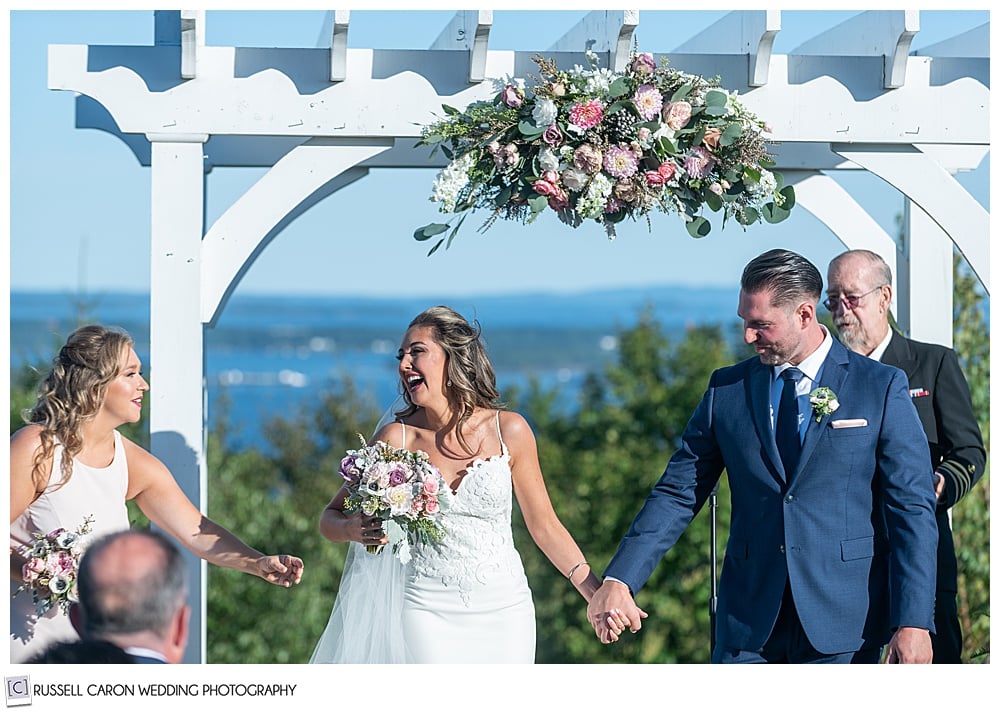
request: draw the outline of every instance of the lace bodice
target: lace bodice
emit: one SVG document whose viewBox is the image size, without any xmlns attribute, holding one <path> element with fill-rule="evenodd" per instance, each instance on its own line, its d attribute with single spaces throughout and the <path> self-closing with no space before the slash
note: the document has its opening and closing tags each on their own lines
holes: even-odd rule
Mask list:
<svg viewBox="0 0 1000 711">
<path fill-rule="evenodd" d="M 448 587 L 456 586 L 467 606 L 473 590 L 502 578 L 524 579 L 522 561 L 514 547 L 511 525 L 513 491 L 508 451 L 501 438 L 502 453 L 487 458 L 474 460 L 456 491 L 445 489 L 441 522 L 446 532 L 444 540 L 436 545 L 419 544 L 413 547 L 409 575 L 435 578 Z"/>
</svg>

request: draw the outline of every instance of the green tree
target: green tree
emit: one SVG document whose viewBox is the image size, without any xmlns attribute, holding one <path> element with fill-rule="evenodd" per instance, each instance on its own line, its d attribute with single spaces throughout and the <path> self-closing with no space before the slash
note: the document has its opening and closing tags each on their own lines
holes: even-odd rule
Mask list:
<svg viewBox="0 0 1000 711">
<path fill-rule="evenodd" d="M 702 396 L 712 370 L 732 362 L 732 352 L 719 326 L 691 328 L 680 343 L 672 343 L 647 310 L 634 328 L 619 332 L 618 359 L 601 374 L 590 375 L 582 390 L 579 410 L 569 415 L 554 414 L 552 398 L 534 388 L 519 409 L 527 414 L 535 429 L 541 464 L 555 509 L 599 575 L 681 439 L 684 426 Z M 515 536 L 534 595 L 538 625 L 538 662 L 703 662 L 709 660 L 710 529 L 707 511 L 698 516 L 637 596 L 637 602 L 651 617 L 637 636 L 627 635 L 615 645 L 598 645 L 586 617 L 586 603 L 532 543 L 521 518 L 515 520 Z M 729 519 L 729 492 L 724 481 L 719 494 L 720 561 Z"/>
<path fill-rule="evenodd" d="M 968 661 L 979 661 L 988 658 L 990 625 L 989 608 L 990 480 L 988 459 L 986 469 L 981 480 L 952 511 L 953 534 L 959 566 L 958 591 L 959 614 L 964 635 L 963 658 Z M 954 277 L 954 345 L 970 387 L 974 411 L 980 424 L 987 453 L 990 441 L 989 386 L 990 377 L 989 328 L 985 313 L 988 302 L 976 277 L 962 259 L 956 255 Z"/>
</svg>

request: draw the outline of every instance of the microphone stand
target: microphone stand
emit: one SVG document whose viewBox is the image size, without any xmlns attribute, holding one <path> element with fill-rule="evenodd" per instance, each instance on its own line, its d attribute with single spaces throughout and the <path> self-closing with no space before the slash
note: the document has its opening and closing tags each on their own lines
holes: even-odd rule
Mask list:
<svg viewBox="0 0 1000 711">
<path fill-rule="evenodd" d="M 710 659 L 714 652 L 716 641 L 716 617 L 718 592 L 717 587 L 717 514 L 718 502 L 717 498 L 718 484 L 717 482 L 709 497 L 710 521 L 710 554 L 711 582 L 709 606 L 710 630 Z"/>
</svg>

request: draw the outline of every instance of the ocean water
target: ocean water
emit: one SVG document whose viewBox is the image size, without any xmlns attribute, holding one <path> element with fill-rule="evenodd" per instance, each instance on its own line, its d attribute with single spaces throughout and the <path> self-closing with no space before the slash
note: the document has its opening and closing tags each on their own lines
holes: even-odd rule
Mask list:
<svg viewBox="0 0 1000 711">
<path fill-rule="evenodd" d="M 414 315 L 434 304 L 420 298 L 359 298 L 324 296 L 233 296 L 215 327 L 206 331 L 206 372 L 210 423 L 223 395 L 229 403 L 228 425 L 233 446 L 261 445 L 261 425 L 274 415 L 288 415 L 317 401 L 321 393 L 349 377 L 380 412 L 390 405 L 398 393 L 395 354 L 404 329 Z M 571 294 L 525 294 L 452 298 L 447 304 L 480 323 L 501 391 L 526 388 L 533 378 L 546 389 L 557 389 L 561 407 L 572 408 L 584 377 L 616 357 L 618 332 L 635 324 L 647 309 L 673 339 L 680 340 L 686 327 L 711 323 L 734 324 L 737 294 L 730 288 L 657 287 Z M 11 292 L 11 371 L 29 363 L 44 369 L 67 335 L 79 324 L 96 322 L 121 326 L 131 332 L 153 388 L 157 387 L 154 364 L 149 362 L 149 300 L 147 294 L 102 293 L 83 296 L 60 293 Z"/>
</svg>

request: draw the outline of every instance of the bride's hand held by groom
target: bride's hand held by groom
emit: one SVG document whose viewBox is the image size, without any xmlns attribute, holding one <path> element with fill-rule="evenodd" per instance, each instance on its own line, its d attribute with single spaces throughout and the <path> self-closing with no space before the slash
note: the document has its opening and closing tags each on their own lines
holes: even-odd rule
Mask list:
<svg viewBox="0 0 1000 711">
<path fill-rule="evenodd" d="M 588 604 L 587 615 L 601 644 L 609 644 L 617 641 L 627 627 L 634 634 L 641 629 L 642 620 L 649 615 L 636 605 L 628 586 L 619 581 L 608 579 L 603 582 Z"/>
</svg>

